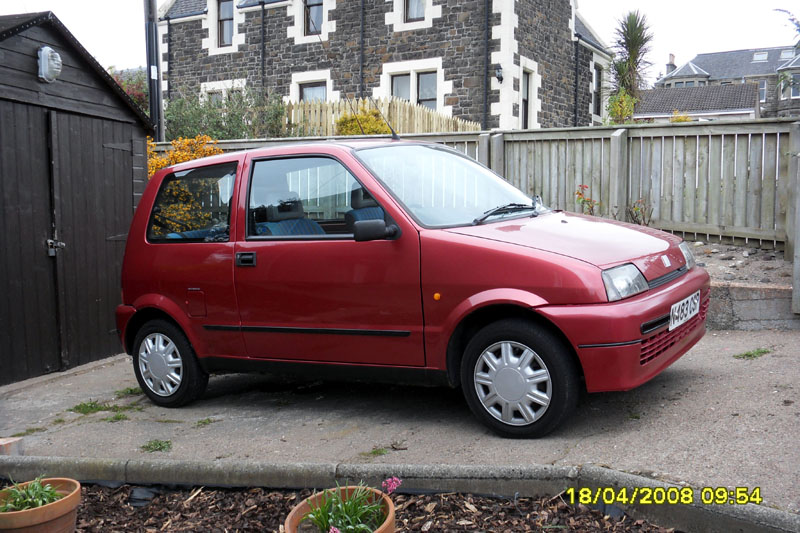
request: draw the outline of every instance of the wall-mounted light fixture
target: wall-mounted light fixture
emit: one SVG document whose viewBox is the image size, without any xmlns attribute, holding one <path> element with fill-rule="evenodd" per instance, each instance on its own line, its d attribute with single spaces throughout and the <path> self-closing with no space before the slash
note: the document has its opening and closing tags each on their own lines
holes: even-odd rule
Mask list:
<svg viewBox="0 0 800 533">
<path fill-rule="evenodd" d="M 499 67 L 496 67 L 495 75 L 498 82 L 502 83 L 503 81 L 503 71 L 501 66 L 497 66 Z"/>
<path fill-rule="evenodd" d="M 40 80 L 49 83 L 54 82 L 60 74 L 62 69 L 62 60 L 60 55 L 55 50 L 48 46 L 41 46 L 38 51 L 38 65 L 39 67 L 38 76 Z"/>
</svg>

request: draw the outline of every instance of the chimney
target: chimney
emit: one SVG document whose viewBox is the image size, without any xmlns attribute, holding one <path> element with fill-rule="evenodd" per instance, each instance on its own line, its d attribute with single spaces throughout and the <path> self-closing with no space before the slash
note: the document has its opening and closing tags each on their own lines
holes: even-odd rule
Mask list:
<svg viewBox="0 0 800 533">
<path fill-rule="evenodd" d="M 675 58 L 674 54 L 669 54 L 669 61 L 666 65 L 666 73 L 667 75 L 674 71 L 676 68 L 675 62 Z"/>
</svg>

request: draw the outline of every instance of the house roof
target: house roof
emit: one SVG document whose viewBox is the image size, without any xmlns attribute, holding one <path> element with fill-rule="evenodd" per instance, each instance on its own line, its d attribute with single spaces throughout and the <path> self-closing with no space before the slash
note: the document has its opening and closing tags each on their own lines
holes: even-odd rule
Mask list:
<svg viewBox="0 0 800 533">
<path fill-rule="evenodd" d="M 800 69 L 800 54 L 799 54 L 793 58 L 794 59 L 789 60 L 784 64 L 777 69 L 779 71 L 790 69 Z"/>
<path fill-rule="evenodd" d="M 640 91 L 639 100 L 635 106 L 635 115 L 670 115 L 676 110 L 683 113 L 700 112 L 715 112 L 754 109 L 758 100 L 758 85 L 754 83 L 745 84 L 715 85 L 685 88 L 662 88 Z"/>
<path fill-rule="evenodd" d="M 700 54 L 690 61 L 710 74 L 710 80 L 729 79 L 738 79 L 749 76 L 767 75 L 774 74 L 781 65 L 786 62 L 786 59 L 780 59 L 781 51 L 794 48 L 790 45 L 776 48 L 752 49 Z M 767 57 L 766 61 L 753 61 L 754 54 L 759 52 L 766 53 Z"/>
<path fill-rule="evenodd" d="M 0 42 L 23 32 L 32 27 L 43 25 L 49 26 L 64 38 L 74 50 L 86 61 L 88 65 L 108 86 L 110 90 L 119 96 L 124 104 L 137 116 L 148 131 L 153 133 L 154 127 L 149 117 L 127 94 L 115 81 L 111 76 L 80 43 L 51 11 L 0 16 Z"/>
<path fill-rule="evenodd" d="M 171 0 L 159 10 L 160 20 L 173 20 L 192 16 L 203 15 L 207 13 L 207 0 Z M 236 7 L 241 9 L 261 5 L 268 5 L 287 1 L 285 0 L 236 0 Z"/>
<path fill-rule="evenodd" d="M 575 20 L 575 34 L 583 40 L 590 44 L 592 46 L 610 55 L 611 54 L 608 48 L 592 29 L 579 13 L 576 13 Z"/>
<path fill-rule="evenodd" d="M 683 65 L 660 79 L 659 82 L 663 82 L 675 78 L 694 78 L 703 77 L 708 78 L 710 74 L 692 62 L 690 62 Z"/>
</svg>

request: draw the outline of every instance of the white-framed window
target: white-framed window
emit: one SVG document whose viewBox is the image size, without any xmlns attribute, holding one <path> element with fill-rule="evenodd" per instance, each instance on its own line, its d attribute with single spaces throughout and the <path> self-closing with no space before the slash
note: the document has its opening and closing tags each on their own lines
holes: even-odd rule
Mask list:
<svg viewBox="0 0 800 533">
<path fill-rule="evenodd" d="M 685 87 L 694 87 L 695 83 L 694 81 L 686 81 L 685 83 Z"/>
<path fill-rule="evenodd" d="M 790 59 L 794 57 L 794 50 L 792 49 L 786 49 L 781 51 L 780 55 L 780 59 L 782 60 L 786 59 Z"/>
<path fill-rule="evenodd" d="M 518 79 L 518 87 L 519 91 L 516 97 L 512 96 L 512 101 L 518 102 L 519 106 L 519 112 L 517 121 L 510 124 L 511 128 L 530 129 L 539 128 L 538 113 L 541 109 L 541 102 L 538 96 L 538 89 L 541 85 L 541 77 L 538 73 L 538 64 L 534 61 L 524 56 L 520 56 L 519 61 L 520 65 L 518 70 L 514 73 L 513 77 Z M 513 89 L 514 82 L 508 84 Z M 513 82 L 510 78 L 509 82 Z"/>
<path fill-rule="evenodd" d="M 293 18 L 293 23 L 287 27 L 287 37 L 294 40 L 294 44 L 305 44 L 328 40 L 330 33 L 336 31 L 336 20 L 330 20 L 330 11 L 335 10 L 337 0 L 295 0 L 287 5 L 287 14 Z"/>
<path fill-rule="evenodd" d="M 308 101 L 317 101 L 321 100 L 330 101 L 338 101 L 340 96 L 340 91 L 333 91 L 333 83 L 331 78 L 330 69 L 322 70 L 293 73 L 290 88 L 289 100 L 293 102 Z"/>
<path fill-rule="evenodd" d="M 520 97 L 521 97 L 520 106 L 521 129 L 525 130 L 529 129 L 531 125 L 530 118 L 530 109 L 531 101 L 530 97 L 531 89 L 531 84 L 532 72 L 523 69 L 520 82 L 521 86 L 520 88 L 521 92 Z"/>
<path fill-rule="evenodd" d="M 755 62 L 763 62 L 768 60 L 768 52 L 764 51 L 762 52 L 754 52 L 752 61 Z"/>
<path fill-rule="evenodd" d="M 442 5 L 434 5 L 434 1 L 439 2 L 443 0 L 386 0 L 392 2 L 392 9 L 385 16 L 385 25 L 393 27 L 394 32 L 415 30 L 432 27 L 434 20 L 442 16 Z"/>
<path fill-rule="evenodd" d="M 791 98 L 800 98 L 800 73 L 792 74 L 791 89 Z"/>
<path fill-rule="evenodd" d="M 767 80 L 763 79 L 762 80 L 758 80 L 759 94 L 759 101 L 763 103 L 764 102 L 766 102 L 767 84 Z"/>
<path fill-rule="evenodd" d="M 226 54 L 238 51 L 239 45 L 245 44 L 245 33 L 239 33 L 239 25 L 244 23 L 245 14 L 235 6 L 236 0 L 207 0 L 207 12 L 202 21 L 202 28 L 208 30 L 208 37 L 202 39 L 201 46 L 210 55 Z"/>
<path fill-rule="evenodd" d="M 445 96 L 453 91 L 453 81 L 445 81 L 441 57 L 389 63 L 384 63 L 379 85 L 373 89 L 373 97 L 378 98 L 393 96 L 409 100 L 414 103 L 426 106 L 448 116 L 452 116 L 452 106 L 445 106 Z"/>
<path fill-rule="evenodd" d="M 230 93 L 236 91 L 244 91 L 246 84 L 246 79 L 231 79 L 209 82 L 203 82 L 200 86 L 200 96 L 201 100 L 207 100 L 213 102 L 220 102 L 227 98 Z"/>
<path fill-rule="evenodd" d="M 680 88 L 684 87 L 684 82 L 675 82 L 673 87 Z"/>
</svg>

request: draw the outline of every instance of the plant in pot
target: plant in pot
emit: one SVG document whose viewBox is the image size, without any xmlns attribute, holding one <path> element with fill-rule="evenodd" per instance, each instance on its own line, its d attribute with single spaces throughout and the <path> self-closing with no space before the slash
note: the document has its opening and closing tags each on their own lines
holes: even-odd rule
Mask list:
<svg viewBox="0 0 800 533">
<path fill-rule="evenodd" d="M 383 492 L 360 483 L 354 486 L 339 486 L 314 494 L 294 507 L 286 519 L 284 526 L 286 533 L 308 532 L 331 533 L 394 533 L 395 511 L 394 504 L 388 496 L 398 488 L 402 481 L 396 477 L 391 477 L 382 482 Z"/>
<path fill-rule="evenodd" d="M 45 478 L 41 476 L 31 481 L 19 484 L 14 482 L 0 492 L 0 532 L 18 532 L 33 533 L 37 532 L 72 533 L 75 529 L 77 514 L 77 508 L 80 503 L 80 482 L 66 478 Z"/>
</svg>

